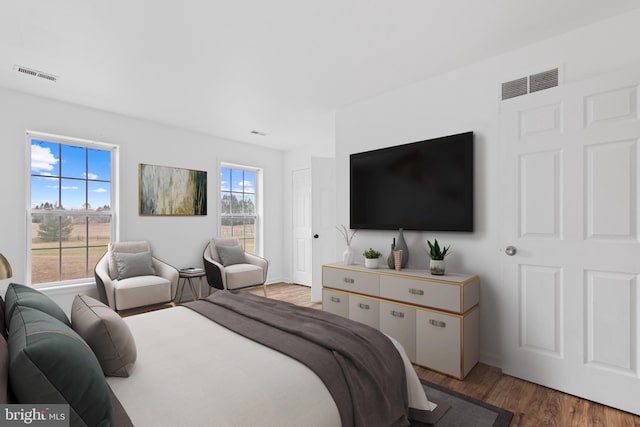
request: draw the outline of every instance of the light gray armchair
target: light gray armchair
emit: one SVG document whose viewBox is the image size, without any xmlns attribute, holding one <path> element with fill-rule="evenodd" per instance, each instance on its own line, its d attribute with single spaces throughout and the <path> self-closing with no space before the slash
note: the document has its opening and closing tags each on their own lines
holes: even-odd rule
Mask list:
<svg viewBox="0 0 640 427">
<path fill-rule="evenodd" d="M 132 241 L 111 243 L 109 249 L 96 265 L 94 272 L 99 296 L 102 301 L 116 311 L 125 310 L 142 306 L 166 303 L 172 301 L 176 295 L 179 273 L 177 269 L 151 255 L 151 249 L 148 241 Z"/>
<path fill-rule="evenodd" d="M 217 289 L 234 290 L 262 284 L 265 297 L 267 296 L 266 278 L 267 278 L 268 263 L 266 259 L 244 252 L 237 238 L 213 238 L 206 247 L 203 253 L 203 259 L 208 285 Z"/>
</svg>

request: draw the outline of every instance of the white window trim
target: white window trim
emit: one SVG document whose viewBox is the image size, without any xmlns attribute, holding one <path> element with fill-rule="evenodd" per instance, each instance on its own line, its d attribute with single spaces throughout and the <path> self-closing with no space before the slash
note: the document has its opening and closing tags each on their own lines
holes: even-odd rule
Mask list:
<svg viewBox="0 0 640 427">
<path fill-rule="evenodd" d="M 263 169 L 258 167 L 221 161 L 218 164 L 218 171 L 216 175 L 216 180 L 217 196 L 216 198 L 218 207 L 217 212 L 218 221 L 217 222 L 218 235 L 221 235 L 222 215 L 220 205 L 220 193 L 221 189 L 220 176 L 221 169 L 225 167 L 235 169 L 241 169 L 255 172 L 256 202 L 256 240 L 255 245 L 256 251 L 256 255 L 262 257 L 264 253 L 263 243 L 264 217 L 263 203 L 264 197 L 263 184 Z"/>
<path fill-rule="evenodd" d="M 26 245 L 25 268 L 25 284 L 38 288 L 44 288 L 51 289 L 76 286 L 88 283 L 96 283 L 92 277 L 79 279 L 32 284 L 32 265 L 31 258 L 32 246 L 31 223 L 32 219 L 31 196 L 31 139 L 41 139 L 61 144 L 76 145 L 105 150 L 110 150 L 112 154 L 111 169 L 111 188 L 112 193 L 111 208 L 112 214 L 111 241 L 118 241 L 120 233 L 119 220 L 120 213 L 119 208 L 119 153 L 118 146 L 114 144 L 41 132 L 27 130 L 25 138 L 25 159 L 26 164 L 25 183 L 26 229 L 25 227 Z M 91 216 L 91 212 L 86 213 Z"/>
</svg>

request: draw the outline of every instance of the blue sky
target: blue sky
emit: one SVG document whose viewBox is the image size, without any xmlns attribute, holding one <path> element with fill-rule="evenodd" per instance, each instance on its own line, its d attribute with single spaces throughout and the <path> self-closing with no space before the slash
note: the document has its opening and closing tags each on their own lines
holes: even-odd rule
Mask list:
<svg viewBox="0 0 640 427">
<path fill-rule="evenodd" d="M 33 139 L 31 146 L 31 195 L 32 207 L 48 202 L 54 205 L 58 204 L 60 195 L 62 205 L 66 209 L 79 209 L 87 202 L 94 208 L 105 205 L 110 205 L 111 181 L 110 151 L 63 144 Z"/>
<path fill-rule="evenodd" d="M 238 169 L 233 169 L 226 167 L 221 168 L 220 176 L 221 190 L 224 191 L 228 191 L 231 187 L 231 191 L 236 192 L 255 193 L 255 173 L 256 172 Z M 230 172 L 232 172 L 232 176 L 230 176 Z"/>
</svg>

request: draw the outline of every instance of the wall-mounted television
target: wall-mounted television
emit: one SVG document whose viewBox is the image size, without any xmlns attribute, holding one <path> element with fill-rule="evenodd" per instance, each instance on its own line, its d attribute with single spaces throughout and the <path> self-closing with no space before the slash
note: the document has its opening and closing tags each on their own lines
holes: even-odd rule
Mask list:
<svg viewBox="0 0 640 427">
<path fill-rule="evenodd" d="M 406 144 L 350 155 L 350 228 L 355 229 L 368 229 L 381 230 L 396 229 L 434 231 L 473 231 L 474 223 L 474 142 L 473 131 L 459 134 Z"/>
</svg>

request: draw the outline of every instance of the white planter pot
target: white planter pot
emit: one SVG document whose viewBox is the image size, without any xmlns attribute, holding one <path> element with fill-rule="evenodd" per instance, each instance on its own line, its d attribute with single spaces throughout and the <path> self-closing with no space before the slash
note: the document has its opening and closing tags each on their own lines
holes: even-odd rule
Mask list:
<svg viewBox="0 0 640 427">
<path fill-rule="evenodd" d="M 432 275 L 444 275 L 445 273 L 445 261 L 443 260 L 433 260 L 433 258 L 430 262 L 430 271 Z"/>
<path fill-rule="evenodd" d="M 374 269 L 378 268 L 379 260 L 378 258 L 373 259 L 367 258 L 365 258 L 365 267 L 367 268 Z"/>
</svg>

